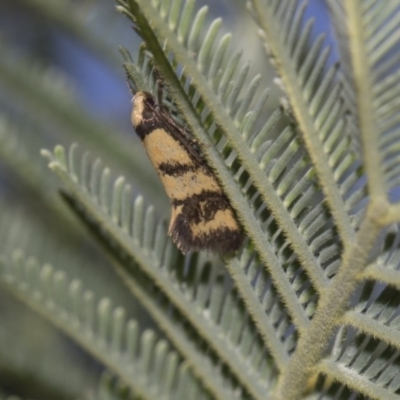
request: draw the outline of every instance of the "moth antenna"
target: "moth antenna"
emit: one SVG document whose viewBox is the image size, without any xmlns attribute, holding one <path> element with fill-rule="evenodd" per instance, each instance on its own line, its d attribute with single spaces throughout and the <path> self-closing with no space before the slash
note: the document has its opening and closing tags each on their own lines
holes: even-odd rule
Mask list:
<svg viewBox="0 0 400 400">
<path fill-rule="evenodd" d="M 158 103 L 161 107 L 162 105 L 163 88 L 162 86 L 159 82 L 157 88 L 157 97 Z"/>
<path fill-rule="evenodd" d="M 159 105 L 162 106 L 162 100 L 164 88 L 164 82 L 159 72 L 156 67 L 153 66 L 153 75 L 156 80 L 157 86 L 157 100 Z"/>
<path fill-rule="evenodd" d="M 137 93 L 137 91 L 132 80 L 131 74 L 130 74 L 128 69 L 125 63 L 123 66 L 123 67 L 125 71 L 127 77 L 126 79 L 127 85 L 133 97 L 136 93 Z"/>
</svg>

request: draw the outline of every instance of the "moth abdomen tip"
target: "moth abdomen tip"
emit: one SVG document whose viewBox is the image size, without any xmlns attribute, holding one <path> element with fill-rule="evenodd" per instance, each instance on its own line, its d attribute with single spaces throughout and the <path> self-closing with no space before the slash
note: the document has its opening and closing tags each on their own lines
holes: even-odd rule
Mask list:
<svg viewBox="0 0 400 400">
<path fill-rule="evenodd" d="M 185 253 L 192 251 L 202 250 L 224 254 L 232 254 L 239 250 L 243 242 L 243 232 L 236 219 L 232 210 L 223 193 L 208 193 L 208 196 L 193 196 L 180 201 L 178 205 L 173 205 L 169 233 L 180 250 Z"/>
<path fill-rule="evenodd" d="M 177 225 L 173 227 L 171 234 L 172 239 L 179 249 L 185 254 L 192 251 L 206 251 L 214 253 L 219 253 L 223 255 L 232 255 L 240 249 L 243 243 L 243 232 L 239 229 L 235 230 L 220 228 L 221 229 L 216 229 L 207 234 L 194 236 L 191 234 L 190 229 Z"/>
</svg>

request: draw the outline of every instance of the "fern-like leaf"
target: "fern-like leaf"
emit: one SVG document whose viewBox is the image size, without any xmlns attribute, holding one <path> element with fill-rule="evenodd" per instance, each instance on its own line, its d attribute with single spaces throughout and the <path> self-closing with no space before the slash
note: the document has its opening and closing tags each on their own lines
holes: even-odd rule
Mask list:
<svg viewBox="0 0 400 400">
<path fill-rule="evenodd" d="M 131 319 L 126 322 L 126 311 L 120 307 L 113 307 L 109 299 L 96 300 L 92 291 L 85 289 L 79 280 L 69 280 L 63 272 L 54 270 L 50 264 L 40 266 L 34 258 L 26 258 L 21 252 L 15 252 L 11 261 L 2 259 L 0 281 L 3 287 L 26 304 L 68 335 L 123 382 L 135 395 L 145 399 L 156 399 L 160 394 L 172 399 L 190 382 L 193 392 L 198 396 L 203 390 L 201 386 L 193 386 L 194 379 L 188 371 L 181 359 L 175 352 L 170 350 L 166 342 L 157 338 L 156 334 L 151 329 L 141 332 L 137 322 Z"/>
<path fill-rule="evenodd" d="M 235 211 L 247 237 L 237 255 L 226 259 L 199 253 L 182 256 L 168 238 L 165 221 L 167 206 L 158 187 L 147 180 L 149 171 L 142 149 L 118 138 L 77 109 L 74 94 L 59 75 L 36 64 L 27 69 L 25 60 L 11 57 L 12 49 L 2 43 L 4 56 L 0 61 L 0 83 L 11 88 L 33 116 L 51 115 L 50 126 L 56 125 L 54 142 L 72 141 L 76 135 L 111 165 L 110 169 L 86 153 L 80 158 L 76 144 L 67 152 L 59 145 L 53 152 L 43 151 L 52 170 L 62 179 L 61 198 L 98 241 L 94 254 L 101 257 L 98 278 L 93 278 L 93 289 L 125 306 L 113 309 L 111 301 L 103 298 L 98 304 L 82 288 L 98 262 L 84 251 L 70 258 L 57 248 L 41 221 L 35 230 L 30 217 L 24 220 L 32 205 L 22 212 L 16 206 L 10 215 L 10 200 L 0 200 L 2 253 L 10 254 L 20 243 L 36 256 L 42 254 L 61 269 L 57 272 L 17 253 L 3 259 L 0 281 L 6 296 L 12 295 L 54 324 L 105 367 L 94 396 L 87 392 L 85 398 L 123 399 L 140 397 L 161 398 L 312 400 L 354 398 L 397 399 L 400 392 L 399 364 L 400 210 L 397 193 L 400 173 L 399 163 L 400 7 L 397 3 L 362 0 L 343 2 L 327 0 L 341 60 L 331 63 L 335 55 L 325 43 L 325 34 L 313 36 L 313 20 L 305 18 L 307 3 L 284 0 L 250 0 L 246 2 L 258 28 L 262 42 L 279 76 L 276 80 L 286 96 L 276 110 L 268 110 L 270 92 L 245 60 L 231 33 L 225 33 L 221 17 L 209 21 L 207 7 L 196 8 L 195 0 L 117 0 L 117 9 L 126 16 L 142 41 L 136 59 L 123 47 L 119 48 L 130 86 L 153 93 L 176 122 L 193 135 Z M 26 139 L 18 133 L 20 124 L 4 122 L 0 128 L 1 162 L 19 179 L 24 196 L 58 217 L 67 213 L 43 194 L 42 186 L 51 181 L 30 160 L 44 133 Z M 61 14 L 67 2 L 46 6 L 47 1 L 27 0 L 40 13 L 48 12 L 73 34 L 79 34 L 99 54 L 104 50 L 79 18 Z M 164 337 L 158 340 L 153 332 L 137 328 L 141 322 L 125 322 L 138 303 Z M 70 216 L 63 219 L 66 250 L 77 253 Z M 103 286 L 100 270 L 108 259 L 115 272 L 109 288 Z M 144 196 L 135 194 L 136 175 L 145 188 Z M 156 206 L 147 205 L 147 188 L 151 190 Z M 123 168 L 126 178 L 115 178 L 112 171 Z M 64 271 L 80 278 L 69 283 Z"/>
<path fill-rule="evenodd" d="M 346 204 L 346 198 L 350 195 L 339 186 L 343 180 L 350 175 L 358 176 L 360 172 L 356 168 L 354 156 L 351 152 L 350 141 L 343 116 L 343 110 L 341 102 L 341 90 L 335 83 L 335 66 L 328 68 L 326 64 L 326 52 L 320 50 L 322 37 L 315 39 L 305 60 L 303 56 L 312 26 L 312 20 L 308 20 L 302 28 L 302 21 L 306 3 L 302 3 L 297 7 L 292 7 L 288 1 L 278 3 L 274 1 L 250 0 L 248 3 L 263 33 L 263 41 L 275 63 L 291 107 L 298 123 L 303 137 L 336 224 L 342 239 L 346 243 L 354 236 L 354 232 L 349 223 L 348 214 L 353 206 Z M 281 31 L 287 32 L 282 36 Z M 356 190 L 362 191 L 362 187 Z"/>
</svg>

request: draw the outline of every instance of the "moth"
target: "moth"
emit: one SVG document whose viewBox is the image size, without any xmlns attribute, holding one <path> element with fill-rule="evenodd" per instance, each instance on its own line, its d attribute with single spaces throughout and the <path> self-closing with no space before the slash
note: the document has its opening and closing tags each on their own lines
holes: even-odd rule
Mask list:
<svg viewBox="0 0 400 400">
<path fill-rule="evenodd" d="M 196 141 L 191 137 L 190 133 L 177 123 L 165 107 L 157 103 L 153 95 L 147 92 L 137 92 L 132 99 L 133 107 L 131 117 L 132 123 L 146 150 L 151 162 L 159 176 L 171 203 L 171 216 L 168 233 L 181 252 L 185 254 L 190 251 L 204 250 L 226 254 L 233 253 L 240 248 L 243 241 L 243 233 L 227 197 L 207 163 Z"/>
</svg>

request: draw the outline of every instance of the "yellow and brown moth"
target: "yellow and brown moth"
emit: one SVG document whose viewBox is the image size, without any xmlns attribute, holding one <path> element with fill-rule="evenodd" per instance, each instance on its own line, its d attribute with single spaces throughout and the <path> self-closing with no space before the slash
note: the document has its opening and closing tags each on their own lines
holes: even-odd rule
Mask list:
<svg viewBox="0 0 400 400">
<path fill-rule="evenodd" d="M 172 238 L 177 247 L 184 253 L 196 250 L 205 250 L 227 254 L 232 253 L 239 249 L 243 241 L 243 234 L 228 199 L 211 169 L 207 164 L 196 142 L 187 131 L 174 120 L 166 108 L 156 102 L 154 96 L 146 92 L 137 92 L 133 98 L 132 123 L 146 150 L 148 155 L 160 178 L 170 200 L 172 209 L 168 233 Z"/>
</svg>

